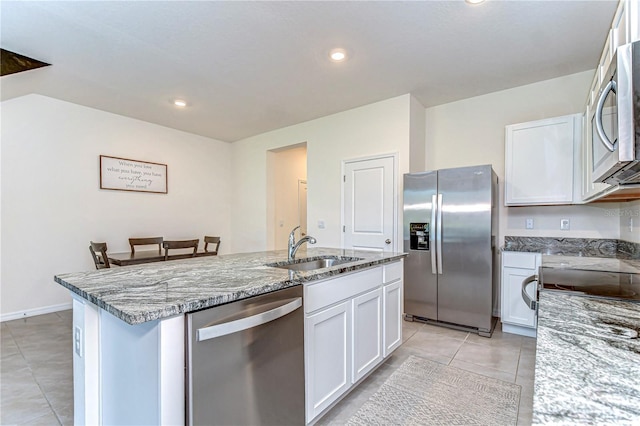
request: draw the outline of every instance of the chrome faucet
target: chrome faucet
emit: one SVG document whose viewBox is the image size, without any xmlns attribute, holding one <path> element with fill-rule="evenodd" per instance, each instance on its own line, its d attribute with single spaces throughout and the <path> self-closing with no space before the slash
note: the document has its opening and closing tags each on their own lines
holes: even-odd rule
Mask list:
<svg viewBox="0 0 640 426">
<path fill-rule="evenodd" d="M 307 242 L 310 244 L 316 244 L 316 238 L 307 235 L 303 237 L 297 242 L 295 242 L 295 231 L 301 226 L 296 226 L 291 232 L 289 236 L 288 243 L 288 260 L 290 261 L 294 260 L 296 252 L 303 243 Z"/>
</svg>

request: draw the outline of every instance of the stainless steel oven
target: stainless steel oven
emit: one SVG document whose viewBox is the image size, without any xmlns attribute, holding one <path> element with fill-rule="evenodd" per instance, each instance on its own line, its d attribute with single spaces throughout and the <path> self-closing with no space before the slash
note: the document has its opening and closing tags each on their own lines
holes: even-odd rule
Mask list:
<svg viewBox="0 0 640 426">
<path fill-rule="evenodd" d="M 570 292 L 576 295 L 640 301 L 640 273 L 575 269 L 554 268 L 550 267 L 540 267 L 538 274 L 529 277 L 523 281 L 521 294 L 524 301 L 531 309 L 536 310 L 538 306 L 537 295 L 539 291 L 549 291 Z M 535 282 L 538 284 L 534 299 L 526 289 Z"/>
<path fill-rule="evenodd" d="M 612 185 L 625 184 L 640 184 L 640 41 L 621 46 L 617 49 L 607 73 L 603 75 L 596 106 L 590 115 L 592 141 L 591 145 L 593 161 L 593 174 L 594 182 L 605 182 Z"/>
</svg>

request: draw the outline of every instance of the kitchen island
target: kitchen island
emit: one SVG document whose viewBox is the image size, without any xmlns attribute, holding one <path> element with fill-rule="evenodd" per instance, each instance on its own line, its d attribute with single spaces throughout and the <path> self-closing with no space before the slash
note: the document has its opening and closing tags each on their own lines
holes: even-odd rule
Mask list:
<svg viewBox="0 0 640 426">
<path fill-rule="evenodd" d="M 355 279 L 362 290 L 354 290 L 350 297 L 376 289 L 380 303 L 388 288 L 393 290 L 393 314 L 397 332 L 386 326 L 382 305 L 379 317 L 383 322 L 375 326 L 384 333 L 379 336 L 379 356 L 361 372 L 368 375 L 383 359 L 383 339 L 387 330 L 395 343 L 384 347 L 385 357 L 401 342 L 401 285 L 403 253 L 384 253 L 322 248 L 309 248 L 299 252 L 297 258 L 342 257 L 349 258 L 344 264 L 308 271 L 299 271 L 276 268 L 266 264 L 286 264 L 286 250 L 190 259 L 87 272 L 56 275 L 55 281 L 70 290 L 73 297 L 74 375 L 75 420 L 77 424 L 185 424 L 185 314 L 300 285 L 305 286 L 305 322 L 325 308 L 317 301 L 324 300 L 326 293 L 320 283 L 340 283 L 333 289 L 349 288 L 349 277 L 368 277 L 368 283 Z M 322 396 L 323 404 L 311 402 L 314 419 L 331 407 L 323 403 L 330 399 L 337 400 L 362 378 L 350 372 L 357 369 L 355 361 L 348 360 L 344 376 L 349 376 L 342 390 L 329 398 Z M 356 309 L 355 301 L 334 299 L 336 303 Z M 358 354 L 357 342 L 345 355 Z M 395 282 L 383 286 L 389 276 Z M 304 366 L 308 374 L 310 366 L 308 358 Z M 307 338 L 305 334 L 305 359 L 307 355 Z"/>
<path fill-rule="evenodd" d="M 638 424 L 640 417 L 640 302 L 589 297 L 549 291 L 542 291 L 539 298 L 538 329 L 536 352 L 535 383 L 533 413 L 533 424 Z"/>
</svg>

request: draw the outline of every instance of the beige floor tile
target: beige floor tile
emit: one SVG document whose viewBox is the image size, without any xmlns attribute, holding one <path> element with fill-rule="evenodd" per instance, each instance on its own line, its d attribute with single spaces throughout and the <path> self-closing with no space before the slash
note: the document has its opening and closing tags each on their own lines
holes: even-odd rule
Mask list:
<svg viewBox="0 0 640 426">
<path fill-rule="evenodd" d="M 432 334 L 421 330 L 417 332 L 408 340 L 403 345 L 404 347 L 417 350 L 423 357 L 441 362 L 445 359 L 449 359 L 445 363 L 449 363 L 453 358 L 464 343 L 464 340 L 460 340 L 443 335 Z"/>
<path fill-rule="evenodd" d="M 403 343 L 413 336 L 416 332 L 422 328 L 424 324 L 416 322 L 404 321 L 403 319 L 402 324 L 402 337 Z"/>
<path fill-rule="evenodd" d="M 331 425 L 342 425 L 375 393 L 395 370 L 395 366 L 385 363 L 378 368 L 324 415 L 316 424 L 324 426 Z"/>
<path fill-rule="evenodd" d="M 515 381 L 515 374 L 502 371 L 480 365 L 458 360 L 455 359 L 451 361 L 450 365 L 467 371 L 493 378 L 507 382 L 512 383 Z"/>
<path fill-rule="evenodd" d="M 534 388 L 534 381 L 521 378 L 522 377 L 517 377 L 515 382 L 521 386 L 521 394 L 519 406 L 518 417 L 518 425 L 530 425 L 532 422 L 533 396 Z"/>
<path fill-rule="evenodd" d="M 445 336 L 453 339 L 462 340 L 466 340 L 470 333 L 466 331 L 450 328 L 443 326 L 426 323 L 419 331 L 424 333 L 441 336 Z"/>
<path fill-rule="evenodd" d="M 11 333 L 9 328 L 3 324 L 2 331 L 0 335 L 0 359 L 20 353 L 17 345 Z"/>
<path fill-rule="evenodd" d="M 529 351 L 521 351 L 520 357 L 518 365 L 517 376 L 529 380 L 533 380 L 535 372 L 535 355 Z"/>
<path fill-rule="evenodd" d="M 2 369 L 2 382 L 0 386 L 0 424 L 4 425 L 25 423 L 51 413 L 51 408 L 34 377 L 28 367 L 16 369 Z M 3 364 L 7 362 L 15 363 L 11 360 L 3 360 Z"/>
<path fill-rule="evenodd" d="M 51 412 L 32 420 L 19 424 L 27 426 L 48 426 L 61 425 L 56 415 L 52 412 Z"/>
<path fill-rule="evenodd" d="M 521 350 L 499 346 L 482 345 L 473 343 L 465 342 L 456 354 L 454 359 L 458 361 L 462 361 L 505 372 L 516 375 L 520 352 Z"/>
<path fill-rule="evenodd" d="M 537 340 L 534 338 L 528 337 L 524 337 L 523 335 L 522 340 L 522 349 L 531 350 L 535 353 Z"/>
<path fill-rule="evenodd" d="M 62 320 L 72 322 L 73 316 L 73 312 L 72 308 L 67 310 L 56 312 L 56 313 Z"/>
<path fill-rule="evenodd" d="M 451 356 L 444 356 L 435 354 L 430 351 L 424 351 L 419 348 L 410 347 L 410 346 L 403 345 L 397 349 L 386 361 L 386 363 L 393 365 L 396 367 L 400 366 L 408 358 L 412 355 L 420 357 L 434 361 L 444 365 L 448 365 L 451 362 L 452 358 Z"/>
<path fill-rule="evenodd" d="M 520 349 L 522 342 L 522 336 L 517 335 L 508 333 L 504 333 L 499 329 L 494 331 L 491 338 L 484 337 L 477 335 L 479 334 L 470 333 L 466 341 L 472 343 L 491 346 L 497 346 L 518 349 Z"/>
</svg>

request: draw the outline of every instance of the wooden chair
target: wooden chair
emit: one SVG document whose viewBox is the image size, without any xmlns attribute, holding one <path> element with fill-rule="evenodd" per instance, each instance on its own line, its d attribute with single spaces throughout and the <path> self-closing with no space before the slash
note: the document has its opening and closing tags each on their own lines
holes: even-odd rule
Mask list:
<svg viewBox="0 0 640 426">
<path fill-rule="evenodd" d="M 220 237 L 206 236 L 204 238 L 204 250 L 205 252 L 209 252 L 208 247 L 209 244 L 215 244 L 215 249 L 210 252 L 217 254 L 220 244 Z"/>
<path fill-rule="evenodd" d="M 193 252 L 191 253 L 191 257 L 195 257 L 197 252 L 199 243 L 199 239 L 194 239 L 192 240 L 184 240 L 164 241 L 163 245 L 165 252 L 165 261 L 168 260 L 169 250 L 178 249 L 193 248 Z"/>
<path fill-rule="evenodd" d="M 158 254 L 162 254 L 163 237 L 148 237 L 144 238 L 129 238 L 129 242 L 131 249 L 131 254 L 135 254 L 135 246 L 144 245 L 158 245 Z"/>
<path fill-rule="evenodd" d="M 99 243 L 95 243 L 90 240 L 90 244 L 89 248 L 97 270 L 101 269 L 110 268 L 109 260 L 107 254 L 107 245 L 105 242 Z"/>
</svg>

